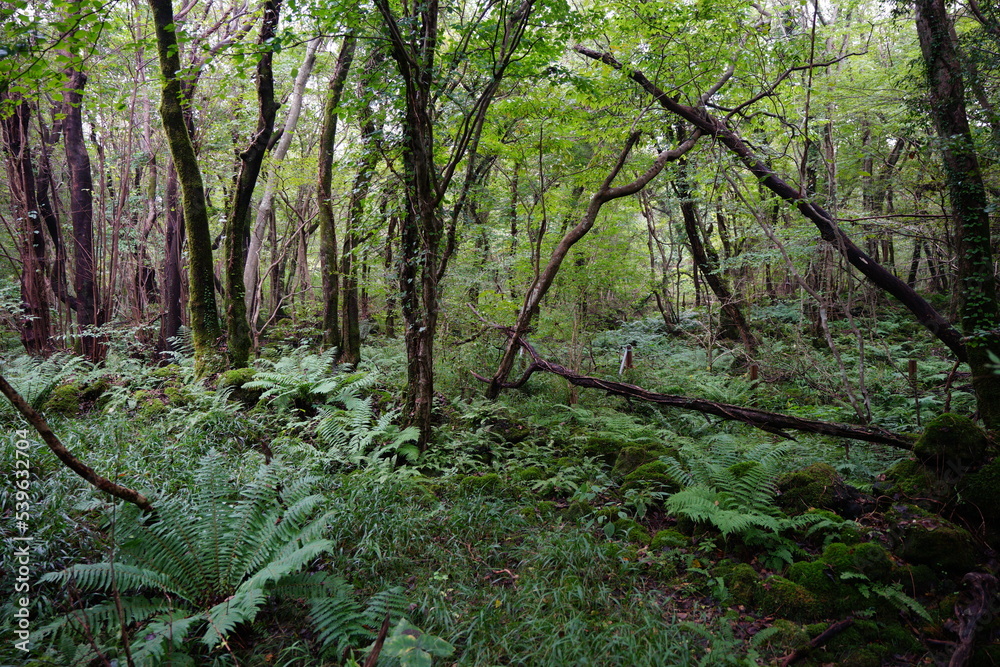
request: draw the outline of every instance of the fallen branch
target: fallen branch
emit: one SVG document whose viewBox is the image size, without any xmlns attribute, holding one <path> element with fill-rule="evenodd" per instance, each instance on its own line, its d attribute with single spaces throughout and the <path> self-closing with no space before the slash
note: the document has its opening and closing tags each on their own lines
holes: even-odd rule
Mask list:
<svg viewBox="0 0 1000 667">
<path fill-rule="evenodd" d="M 906 450 L 912 450 L 913 441 L 911 437 L 876 427 L 851 425 L 807 419 L 702 399 L 655 393 L 634 385 L 581 375 L 562 366 L 545 360 L 522 336 L 516 341 L 531 356 L 532 362 L 518 382 L 502 384 L 503 388 L 517 388 L 523 385 L 534 372 L 542 371 L 559 375 L 574 385 L 586 388 L 601 389 L 611 394 L 718 416 L 728 420 L 740 421 L 756 428 L 794 440 L 785 430 L 793 430 L 884 444 Z M 472 373 L 478 380 L 489 383 L 491 379 Z M 503 327 L 508 333 L 513 333 L 509 328 Z"/>
<path fill-rule="evenodd" d="M 61 461 L 74 472 L 96 488 L 118 498 L 137 505 L 145 512 L 152 512 L 153 508 L 148 499 L 140 493 L 111 481 L 103 477 L 72 454 L 62 443 L 49 426 L 43 416 L 39 413 L 0 375 L 0 390 L 35 429 L 46 444 Z"/>
<path fill-rule="evenodd" d="M 854 618 L 848 618 L 832 624 L 826 630 L 816 637 L 811 640 L 808 645 L 794 650 L 792 653 L 782 658 L 780 663 L 781 667 L 787 667 L 804 658 L 813 650 L 823 645 L 835 636 L 852 626 L 854 623 Z"/>
<path fill-rule="evenodd" d="M 947 667 L 963 667 L 973 655 L 976 631 L 985 616 L 991 616 L 995 612 L 997 580 L 994 576 L 985 573 L 971 572 L 964 576 L 963 581 L 970 587 L 961 594 L 955 605 L 955 614 L 957 621 L 958 646 L 951 657 Z"/>
</svg>

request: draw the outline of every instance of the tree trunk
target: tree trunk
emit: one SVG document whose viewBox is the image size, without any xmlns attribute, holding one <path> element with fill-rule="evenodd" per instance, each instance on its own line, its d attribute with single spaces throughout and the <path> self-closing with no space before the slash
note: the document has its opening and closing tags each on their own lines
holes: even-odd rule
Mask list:
<svg viewBox="0 0 1000 667">
<path fill-rule="evenodd" d="M 218 347 L 222 334 L 216 306 L 211 236 L 203 180 L 184 114 L 184 100 L 181 85 L 181 69 L 171 0 L 147 0 L 153 14 L 162 82 L 162 97 L 160 109 L 164 130 L 177 173 L 183 200 L 183 216 L 187 237 L 189 260 L 189 305 L 196 374 L 202 376 L 221 370 L 225 364 Z"/>
<path fill-rule="evenodd" d="M 22 343 L 27 354 L 42 355 L 51 351 L 51 327 L 47 289 L 45 282 L 45 253 L 44 232 L 38 211 L 35 182 L 28 140 L 30 108 L 20 95 L 0 93 L 0 99 L 10 105 L 12 111 L 6 116 L 0 114 L 0 136 L 6 155 L 6 166 L 11 195 L 17 217 L 21 222 L 21 237 L 18 242 L 21 269 L 20 282 L 22 305 L 22 314 L 18 323 Z"/>
<path fill-rule="evenodd" d="M 369 109 L 362 131 L 363 153 L 351 192 L 345 229 L 344 250 L 342 260 L 344 307 L 342 331 L 343 349 L 340 359 L 344 363 L 355 365 L 360 361 L 360 348 L 361 344 L 358 287 L 358 253 L 360 245 L 360 227 L 367 197 L 376 163 L 380 155 L 374 142 L 376 127 L 370 118 Z"/>
<path fill-rule="evenodd" d="M 304 60 L 297 73 L 290 100 L 288 113 L 280 137 L 272 153 L 267 183 L 258 206 L 256 219 L 251 236 L 243 275 L 247 314 L 252 330 L 256 330 L 256 324 L 260 310 L 258 288 L 260 280 L 260 255 L 270 215 L 273 208 L 273 200 L 278 181 L 278 170 L 288 151 L 300 116 L 305 88 L 315 63 L 316 52 L 322 42 L 322 38 L 316 37 L 308 42 Z"/>
<path fill-rule="evenodd" d="M 997 302 L 987 198 L 966 113 L 962 68 L 953 43 L 947 11 L 943 0 L 918 0 L 915 4 L 917 30 L 929 85 L 932 114 L 940 141 L 939 146 L 947 180 L 957 249 L 960 311 L 963 330 L 967 338 L 968 359 L 980 415 L 988 429 L 1000 428 L 1000 378 L 991 367 L 990 354 L 1000 353 L 1000 309 Z"/>
<path fill-rule="evenodd" d="M 748 355 L 752 355 L 757 346 L 757 342 L 720 269 L 720 263 L 717 253 L 707 238 L 703 238 L 703 234 L 686 174 L 686 165 L 682 165 L 680 177 L 674 181 L 674 187 L 679 199 L 686 233 L 697 269 L 719 301 L 722 312 L 720 319 L 725 338 L 740 338 Z"/>
<path fill-rule="evenodd" d="M 435 142 L 435 85 L 441 83 L 442 65 L 436 62 L 441 14 L 438 0 L 413 5 L 412 11 L 404 2 L 405 17 L 397 18 L 389 0 L 375 0 L 391 47 L 392 55 L 405 88 L 403 127 L 403 183 L 405 190 L 405 214 L 402 221 L 400 257 L 400 282 L 408 364 L 408 384 L 404 409 L 407 423 L 419 429 L 419 446 L 425 449 L 430 439 L 433 396 L 433 345 L 439 309 L 439 287 L 455 245 L 455 227 L 470 184 L 467 175 L 466 186 L 455 201 L 449 226 L 445 228 L 441 208 L 460 162 L 468 159 L 468 173 L 473 174 L 476 146 L 489 108 L 509 66 L 518 49 L 534 5 L 534 0 L 523 0 L 491 6 L 498 14 L 496 30 L 487 31 L 492 37 L 493 68 L 488 82 L 466 91 L 472 100 L 447 150 Z M 444 163 L 439 165 L 437 152 L 444 154 Z M 454 63 L 461 59 L 460 54 L 453 54 Z"/>
<path fill-rule="evenodd" d="M 648 170 L 641 176 L 629 184 L 612 188 L 612 183 L 623 167 L 628 156 L 639 137 L 638 132 L 630 136 L 615 165 L 599 189 L 593 196 L 580 222 L 566 233 L 551 253 L 549 261 L 528 290 L 516 320 L 514 328 L 515 334 L 509 340 L 497 369 L 492 377 L 486 396 L 492 400 L 498 396 L 513 366 L 520 346 L 519 339 L 528 329 L 543 296 L 547 293 L 563 261 L 571 248 L 591 230 L 603 205 L 609 201 L 639 192 L 658 174 L 669 161 L 677 160 L 693 147 L 700 136 L 700 132 L 696 132 L 675 149 L 662 151 Z"/>
<path fill-rule="evenodd" d="M 74 249 L 74 286 L 78 329 L 82 354 L 92 360 L 98 360 L 103 357 L 106 349 L 94 332 L 86 329 L 103 324 L 99 318 L 97 305 L 99 300 L 95 278 L 93 232 L 93 185 L 90 160 L 85 141 L 82 116 L 82 94 L 87 78 L 82 72 L 72 69 L 67 72 L 68 76 L 67 86 L 63 93 L 63 111 L 64 144 L 70 177 L 70 211 L 73 229 Z"/>
<path fill-rule="evenodd" d="M 258 122 L 250 143 L 239 155 L 241 165 L 234 190 L 224 243 L 226 302 L 226 321 L 228 336 L 228 355 L 230 365 L 235 368 L 245 367 L 248 363 L 251 343 L 245 296 L 244 271 L 246 264 L 246 243 L 251 230 L 251 200 L 272 133 L 278 105 L 274 99 L 273 52 L 270 44 L 274 39 L 279 18 L 281 0 L 267 0 L 264 4 L 263 16 L 257 43 L 262 52 L 257 67 Z"/>
<path fill-rule="evenodd" d="M 163 318 L 161 326 L 161 348 L 165 350 L 172 347 L 171 339 L 175 338 L 182 323 L 182 313 L 183 307 L 181 290 L 182 284 L 182 249 L 184 242 L 184 220 L 178 196 L 178 186 L 176 170 L 171 160 L 168 166 L 165 193 L 165 243 L 163 277 Z"/>
<path fill-rule="evenodd" d="M 320 235 L 320 252 L 324 309 L 323 314 L 324 345 L 331 347 L 341 347 L 341 335 L 338 324 L 339 310 L 339 274 L 336 233 L 332 201 L 332 170 L 340 101 L 356 48 L 356 39 L 353 34 L 348 34 L 343 41 L 333 76 L 330 80 L 324 109 L 319 149 L 317 198 Z"/>
</svg>

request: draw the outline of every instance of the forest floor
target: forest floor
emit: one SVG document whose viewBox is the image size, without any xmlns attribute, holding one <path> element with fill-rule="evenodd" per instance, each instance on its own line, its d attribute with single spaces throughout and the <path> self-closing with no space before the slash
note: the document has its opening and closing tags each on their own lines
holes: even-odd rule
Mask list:
<svg viewBox="0 0 1000 667">
<path fill-rule="evenodd" d="M 387 613 L 381 664 L 546 665 L 944 665 L 966 641 L 970 666 L 1000 663 L 993 585 L 996 510 L 994 447 L 961 417 L 938 417 L 929 430 L 977 452 L 949 468 L 947 456 L 914 458 L 903 450 L 806 434 L 792 441 L 739 424 L 572 389 L 555 376 L 535 376 L 526 388 L 487 403 L 468 371 L 488 369 L 489 361 L 455 347 L 442 354 L 436 440 L 422 453 L 413 446 L 413 433 L 396 425 L 404 362 L 398 342 L 372 340 L 358 369 L 338 368 L 331 354 L 276 344 L 255 370 L 232 371 L 208 382 L 194 382 L 188 358 L 158 368 L 120 356 L 97 368 L 66 354 L 44 362 L 11 356 L 3 374 L 46 413 L 64 443 L 99 472 L 149 495 L 161 514 L 152 522 L 96 493 L 37 443 L 30 448 L 31 644 L 27 654 L 8 641 L 0 649 L 0 663 L 32 665 L 127 664 L 216 665 L 331 665 L 363 663 Z M 960 380 L 945 388 L 950 362 L 910 343 L 904 324 L 869 351 L 865 384 L 850 365 L 842 385 L 820 346 L 801 341 L 768 348 L 755 383 L 736 356 L 722 347 L 706 349 L 695 335 L 667 336 L 655 322 L 638 322 L 595 337 L 580 371 L 617 378 L 617 353 L 625 343 L 635 345 L 637 365 L 624 379 L 649 389 L 843 422 L 854 422 L 849 391 L 871 406 L 873 425 L 917 435 L 947 405 L 952 412 L 970 412 L 972 399 Z M 10 484 L 0 492 L 4 572 L 14 572 L 16 490 Z M 11 577 L 0 586 L 3 635 L 15 636 L 18 600 Z M 38 441 L 25 433 L 3 440 L 0 462 L 13 471 L 18 440 Z M 906 358 L 921 358 L 915 385 L 909 381 Z M 2 415 L 12 432 L 24 427 L 8 406 Z M 233 540 L 221 548 L 207 544 L 212 536 Z M 553 358 L 566 351 L 551 343 Z"/>
</svg>

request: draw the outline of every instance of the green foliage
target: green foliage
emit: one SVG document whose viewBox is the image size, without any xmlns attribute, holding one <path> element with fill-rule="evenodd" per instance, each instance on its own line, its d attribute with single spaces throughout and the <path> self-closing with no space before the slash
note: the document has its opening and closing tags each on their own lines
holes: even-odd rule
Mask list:
<svg viewBox="0 0 1000 667">
<path fill-rule="evenodd" d="M 399 659 L 401 667 L 431 667 L 433 656 L 444 657 L 451 656 L 455 649 L 451 644 L 437 637 L 426 634 L 404 619 L 400 619 L 383 645 L 383 652 L 387 657 Z"/>
<path fill-rule="evenodd" d="M 42 580 L 117 596 L 120 591 L 126 622 L 144 624 L 133 650 L 136 656 L 154 665 L 174 654 L 186 652 L 186 637 L 199 632 L 202 644 L 211 650 L 240 624 L 252 621 L 270 596 L 317 598 L 325 595 L 337 582 L 326 574 L 300 572 L 332 545 L 320 536 L 332 515 L 317 513 L 323 497 L 311 492 L 316 480 L 308 477 L 286 482 L 287 473 L 280 465 L 262 466 L 253 482 L 237 490 L 228 481 L 228 464 L 222 456 L 213 452 L 203 457 L 194 476 L 194 486 L 190 494 L 157 500 L 154 520 L 126 510 L 115 526 L 120 544 L 114 560 L 92 564 L 81 564 L 44 576 Z M 75 610 L 40 629 L 40 636 L 57 636 L 64 632 L 108 633 L 118 620 L 115 601 L 107 601 Z M 129 591 L 151 591 L 163 597 L 128 595 Z"/>
<path fill-rule="evenodd" d="M 724 537 L 737 536 L 748 545 L 763 547 L 769 563 L 775 566 L 793 561 L 792 544 L 781 536 L 783 532 L 802 531 L 812 532 L 832 528 L 835 524 L 826 517 L 806 514 L 795 517 L 785 516 L 774 503 L 777 488 L 775 482 L 777 465 L 789 446 L 760 446 L 742 453 L 731 445 L 718 445 L 701 457 L 689 461 L 687 470 L 674 457 L 665 457 L 666 473 L 685 488 L 670 496 L 663 504 L 667 512 L 709 525 L 721 532 Z"/>
<path fill-rule="evenodd" d="M 309 410 L 315 402 L 327 400 L 328 396 L 340 391 L 347 385 L 357 382 L 365 383 L 369 375 L 364 373 L 347 376 L 348 366 L 336 364 L 337 350 L 332 348 L 320 353 L 312 353 L 306 346 L 294 350 L 275 361 L 261 360 L 257 363 L 263 368 L 258 369 L 252 380 L 241 385 L 245 389 L 262 391 L 260 401 L 270 401 L 277 410 L 295 409 L 301 411 Z"/>
</svg>

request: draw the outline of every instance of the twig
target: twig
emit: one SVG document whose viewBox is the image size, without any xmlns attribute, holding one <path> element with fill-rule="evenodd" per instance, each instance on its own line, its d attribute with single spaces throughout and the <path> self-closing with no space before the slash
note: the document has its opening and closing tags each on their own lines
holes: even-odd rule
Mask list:
<svg viewBox="0 0 1000 667">
<path fill-rule="evenodd" d="M 834 623 L 818 636 L 811 640 L 808 646 L 796 649 L 790 654 L 782 658 L 780 665 L 783 667 L 787 667 L 804 658 L 813 650 L 821 646 L 834 637 L 850 627 L 854 624 L 854 618 L 850 617 L 841 621 Z"/>
</svg>

